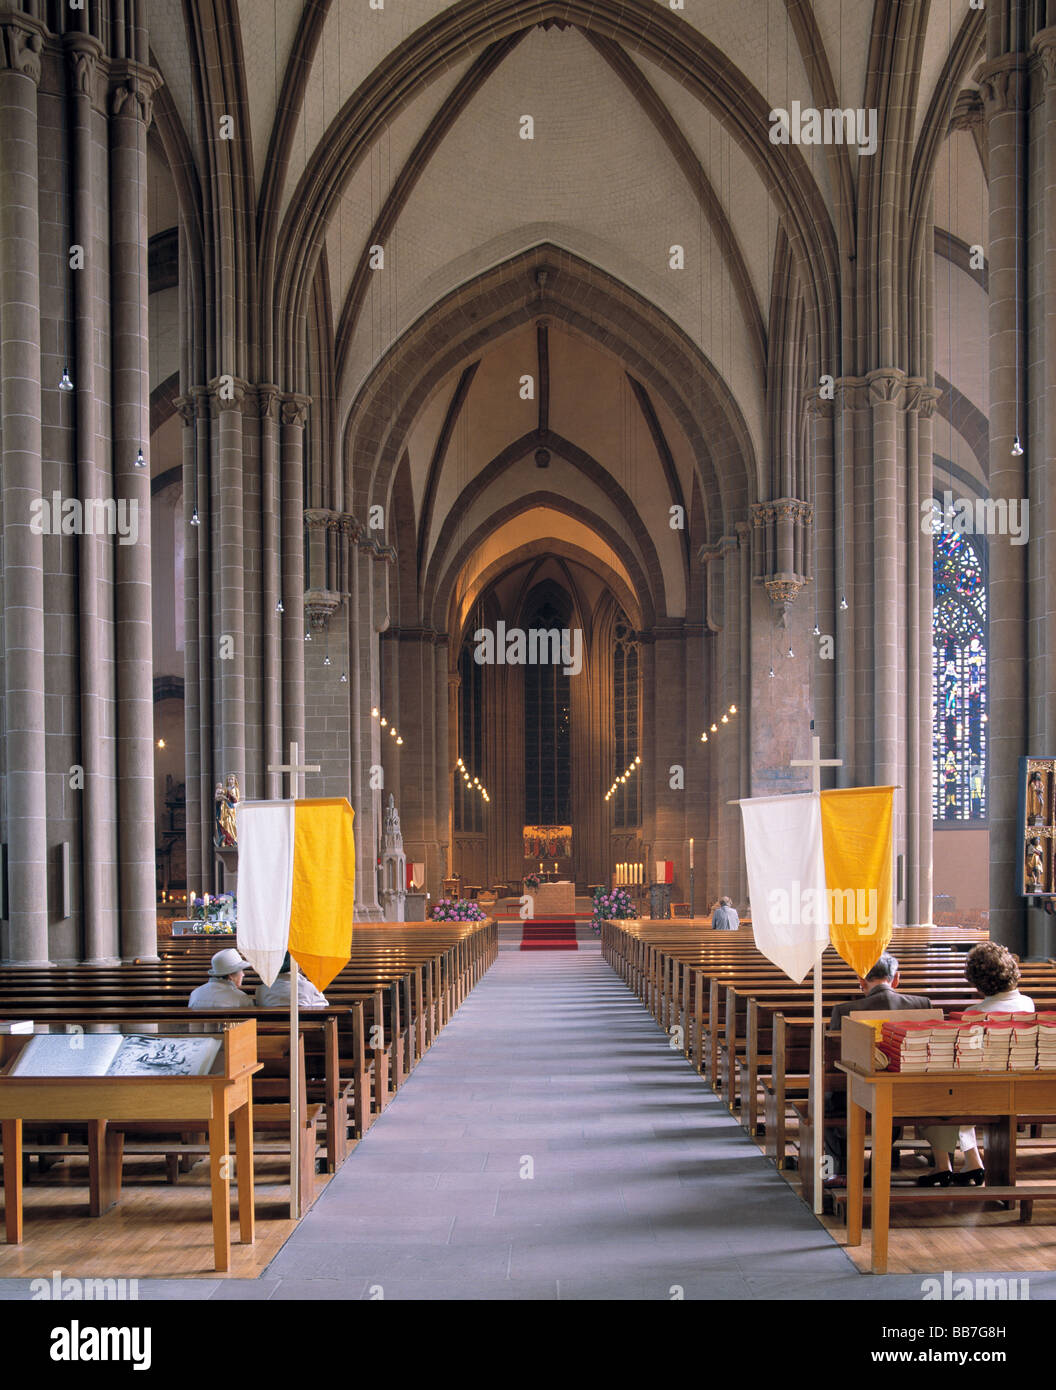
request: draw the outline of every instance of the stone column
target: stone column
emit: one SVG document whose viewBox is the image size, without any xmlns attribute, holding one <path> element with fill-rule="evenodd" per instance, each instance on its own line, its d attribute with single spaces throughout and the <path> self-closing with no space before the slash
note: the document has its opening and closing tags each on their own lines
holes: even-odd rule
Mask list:
<svg viewBox="0 0 1056 1390">
<path fill-rule="evenodd" d="M 1056 684 L 1051 677 L 1056 656 L 1056 599 L 1051 578 L 1056 557 L 1056 393 L 1052 388 L 1056 364 L 1056 198 L 1056 27 L 1048 27 L 1035 35 L 1032 79 L 1036 83 L 1034 107 L 1041 117 L 1034 166 L 1042 174 L 1035 200 L 1039 205 L 1035 236 L 1041 258 L 1031 289 L 1031 321 L 1039 325 L 1033 335 L 1030 395 L 1035 404 L 1029 432 L 1035 443 L 1028 455 L 1030 483 L 1030 621 L 1034 641 L 1031 646 L 1029 674 L 1031 750 L 1052 748 L 1056 733 Z M 1056 949 L 1056 920 L 1033 911 L 1029 916 L 1028 950 L 1032 957 L 1051 957 Z"/>
<path fill-rule="evenodd" d="M 282 648 L 283 740 L 284 753 L 288 754 L 290 742 L 296 742 L 304 749 L 304 643 L 305 633 L 303 553 L 303 440 L 309 397 L 287 393 L 281 403 L 280 462 L 282 517 Z"/>
<path fill-rule="evenodd" d="M 263 622 L 264 646 L 262 663 L 264 724 L 263 743 L 265 756 L 262 770 L 266 798 L 271 799 L 283 796 L 282 774 L 266 772 L 267 767 L 286 763 L 282 742 L 282 660 L 281 635 L 283 616 L 276 607 L 282 599 L 281 556 L 281 496 L 279 420 L 281 401 L 276 387 L 265 385 L 257 388 L 260 419 L 262 533 L 263 537 Z"/>
<path fill-rule="evenodd" d="M 907 765 L 907 776 L 917 778 L 918 823 L 915 855 L 911 847 L 910 872 L 907 888 L 907 924 L 930 924 L 933 919 L 933 862 L 934 820 L 932 806 L 933 755 L 932 740 L 932 702 L 931 693 L 933 630 L 933 547 L 919 528 L 919 503 L 933 494 L 933 419 L 938 390 L 928 387 L 921 390 L 917 421 L 916 481 L 917 582 L 916 586 L 917 660 L 918 683 L 916 708 L 910 707 L 909 718 L 916 717 L 918 760 L 915 764 L 911 752 Z"/>
<path fill-rule="evenodd" d="M 199 571 L 200 560 L 198 540 L 202 527 L 190 525 L 194 509 L 197 466 L 195 420 L 198 407 L 194 394 L 178 398 L 176 405 L 183 423 L 182 444 L 184 522 L 187 539 L 184 557 L 184 626 L 185 804 L 187 884 L 188 894 L 204 891 L 201 876 L 203 831 L 201 808 L 201 775 L 203 752 L 201 692 L 200 688 Z"/>
<path fill-rule="evenodd" d="M 220 380 L 212 382 L 210 388 L 216 431 L 216 458 L 212 520 L 213 552 L 219 563 L 218 585 L 220 632 L 214 634 L 214 657 L 219 675 L 220 764 L 213 769 L 217 781 L 235 772 L 244 795 L 248 794 L 246 778 L 245 739 L 246 703 L 245 699 L 246 647 L 244 578 L 242 409 L 245 399 L 244 382 L 226 383 Z"/>
<path fill-rule="evenodd" d="M 139 469 L 134 462 L 141 448 L 146 457 L 149 446 L 148 301 L 146 187 L 146 134 L 157 77 L 151 70 L 127 61 L 111 68 L 110 116 L 111 292 L 113 465 L 115 494 L 138 512 L 139 536 L 136 544 L 115 546 L 115 610 L 117 658 L 118 780 L 121 915 L 120 945 L 123 958 L 154 958 L 156 951 L 156 892 L 153 751 L 153 699 L 149 465 Z"/>
<path fill-rule="evenodd" d="M 86 771 L 81 805 L 84 938 L 84 959 L 89 962 L 113 962 L 119 956 L 117 819 L 114 795 L 116 784 L 114 733 L 106 672 L 114 660 L 109 587 L 104 585 L 108 539 L 87 532 L 78 538 L 78 617 L 81 761 Z M 104 238 L 97 222 L 98 191 L 93 185 L 94 152 L 93 117 L 101 44 L 84 33 L 70 32 L 64 38 L 69 64 L 70 141 L 73 176 L 71 241 L 84 248 L 84 265 L 72 274 L 75 347 L 71 367 L 75 388 L 76 451 L 79 495 L 83 505 L 110 492 L 100 469 L 100 439 L 105 436 L 96 402 L 100 392 L 95 363 L 100 295 L 98 252 Z"/>
<path fill-rule="evenodd" d="M 5 732 L 9 959 L 19 965 L 48 965 L 48 938 L 44 644 L 43 536 L 31 530 L 31 505 L 42 496 L 41 427 L 37 90 L 41 75 L 42 27 L 27 16 L 5 16 L 0 25 L 0 189 L 0 337 L 3 343 L 3 375 L 0 397 L 3 421 L 2 450 Z"/>
<path fill-rule="evenodd" d="M 904 473 L 904 451 L 899 427 L 904 398 L 905 377 L 901 371 L 883 369 L 869 373 L 867 377 L 872 418 L 872 455 L 873 599 L 872 678 L 874 693 L 873 734 L 873 776 L 877 785 L 899 784 L 899 672 L 903 669 L 899 647 L 899 578 L 901 570 L 899 500 L 905 489 L 899 485 Z M 896 816 L 903 797 L 896 793 Z"/>
<path fill-rule="evenodd" d="M 1028 438 L 1025 398 L 1026 373 L 1025 284 L 1026 243 L 1025 112 L 1028 97 L 1026 59 L 1010 53 L 987 64 L 980 74 L 989 153 L 989 266 L 990 498 L 1020 501 L 1027 498 L 1027 464 L 1034 449 L 1044 449 L 1044 440 Z M 1018 872 L 1018 758 L 1030 750 L 1027 711 L 1028 603 L 1027 546 L 1012 546 L 1003 540 L 989 547 L 990 648 L 989 665 L 990 937 L 1021 953 L 1026 947 L 1026 911 L 1015 891 Z M 1020 457 L 1010 453 L 1017 430 L 1025 453 Z"/>
</svg>

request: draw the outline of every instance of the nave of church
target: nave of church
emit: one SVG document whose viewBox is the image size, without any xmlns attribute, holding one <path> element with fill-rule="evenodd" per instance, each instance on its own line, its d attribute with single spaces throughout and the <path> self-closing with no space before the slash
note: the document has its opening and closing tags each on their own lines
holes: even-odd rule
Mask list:
<svg viewBox="0 0 1056 1390">
<path fill-rule="evenodd" d="M 126 0 L 0 0 L 0 1074 L 4 1217 L 0 1294 L 42 1300 L 32 1280 L 135 1279 L 163 1299 L 337 1299 L 921 1300 L 947 1275 L 996 1300 L 1014 1277 L 1048 1298 L 1056 1201 L 1056 660 L 1056 0 Z"/>
</svg>

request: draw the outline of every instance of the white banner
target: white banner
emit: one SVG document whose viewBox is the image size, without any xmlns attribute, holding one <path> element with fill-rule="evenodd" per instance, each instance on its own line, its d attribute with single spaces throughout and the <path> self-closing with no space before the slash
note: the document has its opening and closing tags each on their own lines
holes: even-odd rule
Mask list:
<svg viewBox="0 0 1056 1390">
<path fill-rule="evenodd" d="M 821 957 L 829 939 L 829 917 L 819 796 L 809 793 L 741 801 L 749 891 L 754 939 L 759 950 L 798 984 Z"/>
<path fill-rule="evenodd" d="M 292 900 L 295 829 L 295 802 L 242 802 L 236 807 L 238 854 L 237 916 L 237 944 L 241 953 L 254 967 L 265 985 L 271 985 L 277 976 L 288 947 Z"/>
</svg>

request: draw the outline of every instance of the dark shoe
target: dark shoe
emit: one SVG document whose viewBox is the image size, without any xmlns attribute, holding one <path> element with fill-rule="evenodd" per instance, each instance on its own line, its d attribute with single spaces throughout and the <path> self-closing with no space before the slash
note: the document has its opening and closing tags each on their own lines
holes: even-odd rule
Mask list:
<svg viewBox="0 0 1056 1390">
<path fill-rule="evenodd" d="M 915 1184 L 922 1187 L 949 1187 L 955 1180 L 954 1175 L 949 1171 L 936 1171 L 918 1176 Z"/>
<path fill-rule="evenodd" d="M 979 1169 L 965 1169 L 953 1175 L 953 1184 L 963 1187 L 984 1185 L 986 1176 L 984 1167 Z"/>
</svg>

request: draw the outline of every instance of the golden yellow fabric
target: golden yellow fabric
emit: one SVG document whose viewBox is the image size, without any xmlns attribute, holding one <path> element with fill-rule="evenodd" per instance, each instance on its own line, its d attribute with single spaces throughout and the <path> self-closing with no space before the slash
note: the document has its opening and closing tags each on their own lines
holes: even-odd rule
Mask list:
<svg viewBox="0 0 1056 1390">
<path fill-rule="evenodd" d="M 297 799 L 295 806 L 292 906 L 289 933 L 289 951 L 310 981 L 323 991 L 349 959 L 352 934 L 355 877 L 354 812 L 346 798 Z"/>
<path fill-rule="evenodd" d="M 830 938 L 835 951 L 863 978 L 890 942 L 893 925 L 893 787 L 872 787 L 822 791 L 820 795 L 824 861 L 831 916 Z"/>
</svg>

